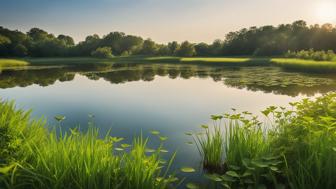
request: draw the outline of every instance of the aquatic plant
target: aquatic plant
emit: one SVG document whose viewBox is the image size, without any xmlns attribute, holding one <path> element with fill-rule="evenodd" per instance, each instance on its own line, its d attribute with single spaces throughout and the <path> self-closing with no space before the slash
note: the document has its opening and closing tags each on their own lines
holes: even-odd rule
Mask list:
<svg viewBox="0 0 336 189">
<path fill-rule="evenodd" d="M 30 112 L 15 109 L 14 103 L 2 102 L 0 104 L 1 153 L 0 172 L 0 187 L 3 188 L 133 188 L 156 188 L 166 188 L 179 180 L 172 175 L 168 174 L 169 169 L 173 161 L 175 153 L 168 162 L 162 161 L 161 155 L 163 148 L 161 147 L 150 152 L 147 151 L 147 144 L 148 140 L 141 137 L 135 137 L 132 144 L 120 143 L 124 138 L 112 137 L 107 133 L 103 139 L 99 138 L 98 128 L 90 127 L 86 133 L 79 132 L 79 129 L 72 129 L 61 136 L 57 135 L 56 129 L 49 131 L 46 128 L 43 121 L 35 121 L 30 119 Z"/>
<path fill-rule="evenodd" d="M 292 108 L 289 110 L 283 107 L 279 107 L 271 106 L 262 112 L 268 121 L 263 123 L 259 122 L 256 117 L 247 112 L 212 116 L 213 120 L 222 120 L 221 128 L 216 123 L 213 133 L 208 132 L 209 127 L 203 127 L 206 131 L 204 137 L 200 137 L 196 134 L 192 135 L 201 141 L 195 143 L 200 152 L 203 162 L 207 164 L 212 163 L 212 166 L 203 166 L 209 173 L 206 177 L 225 188 L 292 188 L 298 189 L 323 188 L 332 189 L 336 185 L 336 181 L 333 178 L 336 173 L 336 101 L 336 93 L 331 93 L 313 100 L 306 99 L 297 103 L 291 103 Z M 224 157 L 222 161 L 218 160 L 212 162 L 208 161 L 212 156 L 223 153 Z M 223 142 L 224 147 L 211 145 L 214 140 Z M 215 147 L 215 150 L 209 150 Z"/>
</svg>

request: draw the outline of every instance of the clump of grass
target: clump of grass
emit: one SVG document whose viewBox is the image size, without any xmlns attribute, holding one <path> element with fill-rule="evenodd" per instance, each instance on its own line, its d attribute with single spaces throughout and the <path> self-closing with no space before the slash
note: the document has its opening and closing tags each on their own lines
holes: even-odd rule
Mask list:
<svg viewBox="0 0 336 189">
<path fill-rule="evenodd" d="M 211 116 L 214 123 L 214 125 L 211 132 L 208 126 L 203 126 L 203 130 L 205 130 L 205 134 L 201 135 L 193 135 L 197 147 L 203 160 L 204 167 L 209 173 L 218 173 L 207 175 L 208 178 L 228 188 L 247 187 L 258 187 L 262 185 L 266 187 L 273 187 L 280 184 L 280 174 L 281 172 L 278 167 L 282 162 L 279 157 L 270 153 L 268 138 L 265 137 L 266 132 L 258 120 L 248 112 L 241 113 L 237 113 Z"/>
<path fill-rule="evenodd" d="M 121 143 L 123 138 L 111 137 L 108 133 L 104 139 L 99 138 L 98 130 L 92 127 L 85 133 L 81 133 L 78 129 L 73 129 L 64 134 L 57 135 L 56 129 L 52 131 L 48 131 L 44 126 L 43 122 L 39 121 L 30 121 L 30 113 L 20 110 L 16 110 L 13 103 L 3 102 L 0 105 L 0 122 L 1 134 L 7 137 L 1 137 L 1 155 L 2 161 L 0 167 L 0 186 L 6 188 L 120 188 L 133 188 L 137 189 L 146 188 L 166 188 L 176 183 L 177 178 L 167 173 L 174 158 L 174 154 L 170 161 L 166 164 L 161 158 L 161 147 L 150 152 L 147 151 L 147 144 L 148 140 L 141 137 L 135 137 L 132 144 L 127 144 Z"/>
<path fill-rule="evenodd" d="M 203 159 L 203 165 L 206 169 L 211 170 L 221 170 L 222 168 L 222 163 L 224 156 L 224 137 L 220 127 L 220 125 L 218 125 L 216 121 L 222 119 L 222 116 L 212 116 L 212 118 L 214 122 L 214 127 L 210 129 L 207 125 L 203 125 L 201 126 L 203 129 L 204 133 L 200 133 L 196 134 L 193 138 L 200 154 Z"/>
</svg>

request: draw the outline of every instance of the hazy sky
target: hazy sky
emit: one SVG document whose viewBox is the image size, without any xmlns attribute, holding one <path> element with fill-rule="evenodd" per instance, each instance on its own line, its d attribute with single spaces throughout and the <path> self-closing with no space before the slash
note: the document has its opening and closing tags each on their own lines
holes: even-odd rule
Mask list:
<svg viewBox="0 0 336 189">
<path fill-rule="evenodd" d="M 336 0 L 0 0 L 0 25 L 12 29 L 18 29 L 22 31 L 26 31 L 33 27 L 38 27 L 48 31 L 56 35 L 61 34 L 71 35 L 77 41 L 84 40 L 87 35 L 96 33 L 101 36 L 111 31 L 122 31 L 128 34 L 132 34 L 141 36 L 145 38 L 149 37 L 158 42 L 165 42 L 175 40 L 179 41 L 188 40 L 194 42 L 210 42 L 218 38 L 223 39 L 226 33 L 246 27 L 272 24 L 289 23 L 301 19 L 306 20 L 309 24 L 329 22 L 336 25 Z"/>
</svg>

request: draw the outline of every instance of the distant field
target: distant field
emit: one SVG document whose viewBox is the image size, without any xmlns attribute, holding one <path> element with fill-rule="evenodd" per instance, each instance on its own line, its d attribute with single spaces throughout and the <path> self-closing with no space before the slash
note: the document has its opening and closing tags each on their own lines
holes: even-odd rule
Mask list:
<svg viewBox="0 0 336 189">
<path fill-rule="evenodd" d="M 45 65 L 47 66 L 52 65 L 54 66 L 59 65 L 69 65 L 92 64 L 103 64 L 126 63 L 130 64 L 133 63 L 160 63 L 183 64 L 205 64 L 212 65 L 235 66 L 266 66 L 273 65 L 282 67 L 288 69 L 309 72 L 325 73 L 336 72 L 336 61 L 320 61 L 308 60 L 289 58 L 266 58 L 268 57 L 260 58 L 238 57 L 158 57 L 136 56 L 129 56 L 125 57 L 116 57 L 103 59 L 87 57 L 80 57 L 58 58 L 37 58 L 15 59 L 0 59 L 0 68 L 6 68 L 30 65 L 34 66 Z"/>
<path fill-rule="evenodd" d="M 0 59 L 0 69 L 3 68 L 15 67 L 20 66 L 26 66 L 30 64 L 27 61 L 14 59 Z"/>
<path fill-rule="evenodd" d="M 275 58 L 270 61 L 274 64 L 282 67 L 288 69 L 303 71 L 314 72 L 323 72 L 321 73 L 330 72 L 336 72 L 336 61 L 322 61 L 306 60 L 300 59 L 280 58 Z"/>
<path fill-rule="evenodd" d="M 252 66 L 258 65 L 262 65 L 269 64 L 270 62 L 268 58 L 259 58 L 239 57 L 149 57 L 144 59 L 151 62 L 163 62 L 167 63 L 171 62 L 178 63 L 198 63 L 219 64 L 232 66 L 237 65 L 254 65 Z"/>
<path fill-rule="evenodd" d="M 33 65 L 58 65 L 60 64 L 64 65 L 83 64 L 109 64 L 114 63 L 115 59 L 113 58 L 102 59 L 98 58 L 84 57 L 67 57 L 63 58 L 29 58 L 25 59 L 25 60 Z"/>
</svg>

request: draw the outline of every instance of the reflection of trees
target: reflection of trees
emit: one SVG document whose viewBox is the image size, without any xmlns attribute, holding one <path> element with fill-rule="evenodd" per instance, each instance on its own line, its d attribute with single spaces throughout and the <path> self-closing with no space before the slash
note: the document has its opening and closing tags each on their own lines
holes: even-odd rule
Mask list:
<svg viewBox="0 0 336 189">
<path fill-rule="evenodd" d="M 33 84 L 37 84 L 41 86 L 46 86 L 54 84 L 57 80 L 62 82 L 73 80 L 76 73 L 85 75 L 88 79 L 97 80 L 101 78 L 114 84 L 136 81 L 151 81 L 155 79 L 155 76 L 164 76 L 173 79 L 178 77 L 188 79 L 193 77 L 198 78 L 211 78 L 217 82 L 222 82 L 227 86 L 241 89 L 244 88 L 254 91 L 263 91 L 269 93 L 281 94 L 293 96 L 300 94 L 313 95 L 317 93 L 325 93 L 336 89 L 336 78 L 318 75 L 314 75 L 290 72 L 285 72 L 276 67 L 224 67 L 216 66 L 194 65 L 150 64 L 121 64 L 123 65 L 103 66 L 85 66 L 35 70 L 9 71 L 3 71 L 0 75 L 0 88 L 8 88 L 18 86 L 28 86 Z"/>
<path fill-rule="evenodd" d="M 35 84 L 39 85 L 40 86 L 46 86 L 54 84 L 57 80 L 61 81 L 62 82 L 66 81 L 70 81 L 74 79 L 75 74 L 67 72 L 66 72 L 62 69 L 41 69 L 39 70 L 29 70 L 7 71 L 3 71 L 0 75 L 0 88 L 10 88 L 18 86 L 23 87 L 29 86 Z"/>
</svg>

